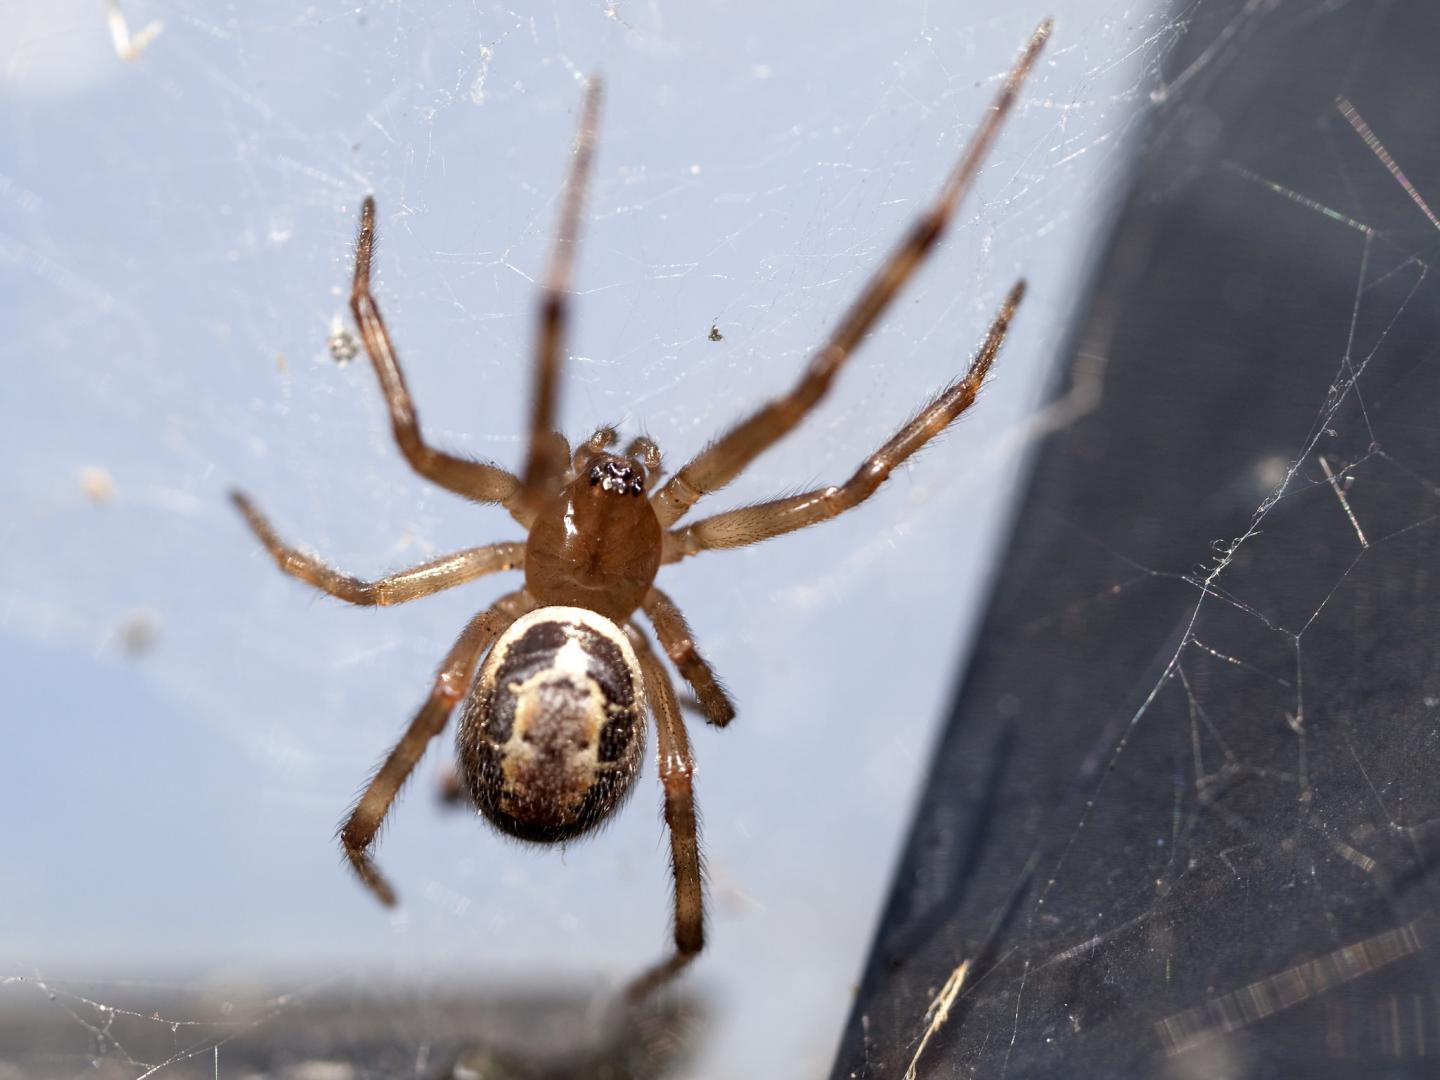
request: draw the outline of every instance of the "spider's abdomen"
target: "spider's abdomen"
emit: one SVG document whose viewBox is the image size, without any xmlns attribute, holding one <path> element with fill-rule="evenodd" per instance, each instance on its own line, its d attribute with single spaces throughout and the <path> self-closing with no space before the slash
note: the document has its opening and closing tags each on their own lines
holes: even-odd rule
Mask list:
<svg viewBox="0 0 1440 1080">
<path fill-rule="evenodd" d="M 498 640 L 482 667 L 466 704 L 458 738 L 458 757 L 474 804 L 501 831 L 525 840 L 546 843 L 567 840 L 593 828 L 620 806 L 637 773 L 645 739 L 645 701 L 639 663 L 621 627 L 591 610 L 568 607 L 546 607 L 522 617 Z"/>
</svg>

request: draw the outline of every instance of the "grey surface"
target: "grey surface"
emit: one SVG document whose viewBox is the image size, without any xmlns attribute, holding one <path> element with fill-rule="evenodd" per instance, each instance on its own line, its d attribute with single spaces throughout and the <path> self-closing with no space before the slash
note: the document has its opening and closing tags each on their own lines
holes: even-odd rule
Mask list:
<svg viewBox="0 0 1440 1080">
<path fill-rule="evenodd" d="M 1150 117 L 1155 129 L 1076 333 L 1072 369 L 1104 363 L 1103 402 L 1043 444 L 955 710 L 942 736 L 832 1077 L 920 1076 L 1167 1078 L 1429 1078 L 1440 1074 L 1440 786 L 1436 786 L 1440 525 L 1440 367 L 1435 225 L 1425 211 L 1440 188 L 1433 118 L 1440 103 L 1440 9 L 1420 3 L 1279 11 L 1249 27 L 1245 52 L 1196 75 L 1180 108 Z M 1209 5 L 1166 65 L 1172 78 L 1200 58 L 1245 0 Z M 1413 186 L 1417 204 L 1346 119 L 1359 116 Z M 1333 213 L 1254 187 L 1241 170 L 1292 186 Z"/>
<path fill-rule="evenodd" d="M 513 465 L 520 456 L 534 301 L 585 71 L 603 71 L 608 91 L 594 193 L 580 257 L 565 423 L 573 436 L 604 420 L 647 431 L 679 462 L 746 407 L 782 388 L 943 176 L 1021 42 L 1046 10 L 929 4 L 557 5 L 125 4 L 133 28 L 162 17 L 166 27 L 133 65 L 116 57 L 98 4 L 10 4 L 0 40 L 0 278 L 4 420 L 0 427 L 0 671 L 6 683 L 0 965 L 4 995 L 27 1001 L 40 979 L 123 1009 L 135 979 L 167 981 L 179 992 L 258 979 L 300 995 L 321 980 L 608 988 L 659 953 L 668 919 L 666 854 L 652 774 L 613 829 L 562 853 L 524 849 L 432 804 L 446 746 L 427 757 L 378 850 L 406 905 L 388 917 L 340 867 L 331 832 L 354 793 L 409 717 L 449 639 L 504 586 L 487 582 L 401 609 L 359 612 L 280 577 L 223 500 L 227 486 L 244 484 L 288 537 L 363 575 L 515 532 L 503 514 L 469 506 L 411 476 L 392 447 L 370 369 L 333 363 L 324 343 L 344 303 L 358 199 L 373 191 L 380 203 L 379 294 L 426 425 L 437 442 Z M 954 231 L 804 433 L 771 452 L 716 508 L 841 476 L 964 363 L 1004 289 L 1023 271 L 1033 289 L 979 410 L 851 519 L 742 553 L 710 555 L 664 575 L 743 710 L 731 730 L 694 732 L 711 884 L 711 948 L 689 978 L 712 999 L 716 1024 L 694 1075 L 817 1075 L 827 1067 L 1029 439 L 1053 417 L 1034 412 L 1046 360 L 1062 339 L 1085 246 L 1126 166 L 1125 133 L 1156 84 L 1152 66 L 1173 38 L 1168 20 L 1114 2 L 1052 4 L 1057 36 Z M 99 1050 L 76 1019 L 71 1063 L 78 1072 Z M 111 498 L 85 494 L 85 469 L 110 478 Z"/>
</svg>

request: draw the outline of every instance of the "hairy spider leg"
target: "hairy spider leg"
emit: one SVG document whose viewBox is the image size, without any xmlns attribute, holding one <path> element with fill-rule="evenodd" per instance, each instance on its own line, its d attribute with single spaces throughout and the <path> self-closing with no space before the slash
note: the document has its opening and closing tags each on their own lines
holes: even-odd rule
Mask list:
<svg viewBox="0 0 1440 1080">
<path fill-rule="evenodd" d="M 596 141 L 601 95 L 601 81 L 593 75 L 588 81 L 572 160 L 566 183 L 560 220 L 541 297 L 529 449 L 523 473 L 522 501 L 532 519 L 542 502 L 554 493 L 569 461 L 569 449 L 556 427 L 557 400 L 569 320 L 569 290 L 580 223 Z"/>
<path fill-rule="evenodd" d="M 444 730 L 453 707 L 466 696 L 480 658 L 514 620 L 534 606 L 522 589 L 501 598 L 468 622 L 437 671 L 429 696 L 367 786 L 365 790 L 337 833 L 349 862 L 361 880 L 385 906 L 395 906 L 396 892 L 374 862 L 370 851 L 385 816 L 431 740 Z"/>
<path fill-rule="evenodd" d="M 376 238 L 374 197 L 366 197 L 363 203 L 356 252 L 351 308 L 386 400 L 395 439 L 404 457 L 418 474 L 444 488 L 478 503 L 500 503 L 523 523 L 520 481 L 512 473 L 493 465 L 456 456 L 431 447 L 422 437 L 417 414 L 394 347 L 371 291 L 371 267 Z"/>
<path fill-rule="evenodd" d="M 699 653 L 689 626 L 680 610 L 666 593 L 652 585 L 643 603 L 642 607 L 653 626 L 661 646 L 694 692 L 700 708 L 706 720 L 716 727 L 725 727 L 735 716 L 735 705 L 709 665 Z"/>
<path fill-rule="evenodd" d="M 634 1003 L 674 978 L 704 947 L 703 877 L 693 787 L 695 765 L 684 723 L 669 674 L 658 661 L 643 634 L 631 626 L 630 636 L 636 647 L 657 732 L 659 771 L 665 796 L 664 812 L 671 839 L 674 913 L 674 952 L 637 976 L 626 986 L 625 997 Z"/>
<path fill-rule="evenodd" d="M 836 374 L 942 235 L 960 201 L 968 191 L 986 155 L 1049 34 L 1052 23 L 1047 19 L 1035 30 L 933 205 L 915 224 L 849 308 L 825 345 L 814 355 L 800 380 L 786 395 L 773 399 L 702 451 L 669 480 L 653 498 L 662 527 L 670 528 L 703 496 L 723 488 L 763 452 L 796 427 L 826 394 Z"/>
<path fill-rule="evenodd" d="M 984 343 L 966 374 L 945 388 L 856 470 L 852 477 L 841 486 L 831 486 L 718 514 L 666 534 L 663 561 L 670 564 L 705 550 L 747 546 L 834 518 L 866 501 L 900 465 L 957 420 L 972 405 L 1001 346 L 1025 288 L 1023 280 L 1013 286 L 992 323 Z"/>
<path fill-rule="evenodd" d="M 390 606 L 434 594 L 492 573 L 524 568 L 524 544 L 520 542 L 501 542 L 456 552 L 372 581 L 365 580 L 341 573 L 320 560 L 284 543 L 248 495 L 236 490 L 230 493 L 231 500 L 282 571 L 331 595 L 356 605 Z"/>
</svg>

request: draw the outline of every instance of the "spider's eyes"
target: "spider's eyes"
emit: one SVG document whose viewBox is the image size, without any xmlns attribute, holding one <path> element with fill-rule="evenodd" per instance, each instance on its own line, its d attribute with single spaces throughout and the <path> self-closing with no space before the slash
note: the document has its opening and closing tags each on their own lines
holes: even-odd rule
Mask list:
<svg viewBox="0 0 1440 1080">
<path fill-rule="evenodd" d="M 609 460 L 592 465 L 587 477 L 591 486 L 601 485 L 606 492 L 627 493 L 638 497 L 644 494 L 644 483 L 643 472 L 639 469 L 621 461 Z"/>
</svg>

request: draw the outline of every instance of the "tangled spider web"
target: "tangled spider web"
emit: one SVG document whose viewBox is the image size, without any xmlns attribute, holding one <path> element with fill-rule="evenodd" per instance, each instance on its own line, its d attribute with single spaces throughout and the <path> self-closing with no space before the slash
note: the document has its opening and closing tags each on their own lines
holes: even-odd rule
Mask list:
<svg viewBox="0 0 1440 1080">
<path fill-rule="evenodd" d="M 279 1016 L 292 1002 L 288 996 L 273 998 L 244 1018 L 178 1019 L 157 1007 L 146 1013 L 92 999 L 79 985 L 53 985 L 42 979 L 10 975 L 0 984 L 9 990 L 32 989 L 38 997 L 12 999 L 3 1024 L 7 1046 L 26 1046 L 25 1069 L 7 1062 L 7 1075 L 23 1076 L 74 1070 L 77 1066 L 74 1033 L 67 1024 L 57 1032 L 50 1011 L 57 1010 L 83 1032 L 88 1044 L 89 1072 L 104 1077 L 172 1075 L 190 1065 L 211 1064 L 218 1075 L 221 1049 L 233 1039 Z M 102 988 L 107 995 L 121 990 L 126 1001 L 173 997 L 174 989 L 155 986 L 106 984 Z M 222 1005 L 219 1013 L 234 1011 Z M 36 1027 L 47 1030 L 37 1037 Z"/>
<path fill-rule="evenodd" d="M 441 597 L 421 608 L 361 614 L 303 595 L 261 562 L 219 495 L 233 482 L 255 490 L 285 532 L 357 573 L 500 537 L 503 526 L 418 485 L 396 460 L 365 365 L 344 363 L 343 291 L 357 199 L 372 190 L 381 204 L 380 297 L 428 429 L 440 443 L 513 464 L 521 446 L 533 303 L 581 75 L 603 69 L 609 90 L 592 211 L 580 254 L 566 430 L 613 420 L 656 436 L 674 461 L 788 379 L 937 183 L 1039 12 L 940 13 L 931 5 L 788 5 L 746 16 L 623 4 L 538 12 L 489 7 L 127 3 L 129 26 L 166 28 L 124 64 L 99 5 L 61 6 L 5 60 L 7 155 L 0 158 L 0 273 L 21 314 L 0 351 L 16 378 L 1 491 L 12 514 L 0 598 L 13 715 L 46 719 L 16 731 L 9 757 L 28 766 L 6 793 L 8 908 L 1 1066 L 23 1075 L 434 1075 L 459 1061 L 463 1044 L 547 1045 L 560 1029 L 591 1032 L 581 1063 L 620 1051 L 587 1026 L 589 999 L 658 953 L 668 913 L 650 781 L 612 832 L 552 859 L 513 847 L 431 807 L 422 772 L 379 851 L 408 905 L 388 922 L 338 869 L 329 836 L 348 798 L 405 719 L 446 640 L 485 596 Z M 967 902 L 1009 917 L 1026 946 L 949 984 L 975 941 L 951 942 L 924 996 L 894 1001 L 910 1054 L 943 1010 L 921 1059 L 1013 1044 L 1013 1068 L 1058 1015 L 1044 973 L 1120 952 L 1109 987 L 1188 959 L 1156 935 L 1199 877 L 1177 853 L 1271 882 L 1265 794 L 1315 808 L 1334 856 L 1372 879 L 1423 844 L 1425 816 L 1386 800 L 1424 761 L 1423 748 L 1368 764 L 1383 813 L 1344 823 L 1329 790 L 1327 634 L 1346 591 L 1390 557 L 1420 564 L 1436 479 L 1381 404 L 1432 401 L 1425 356 L 1397 391 L 1391 349 L 1425 329 L 1434 249 L 1416 147 L 1393 140 L 1398 95 L 1364 95 L 1341 78 L 1260 153 L 1219 147 L 1207 94 L 1255 50 L 1257 27 L 1324 19 L 1289 4 L 1192 5 L 1174 14 L 1082 0 L 1054 6 L 1056 39 L 950 239 L 881 327 L 812 425 L 733 487 L 735 503 L 842 474 L 957 368 L 1016 275 L 1033 287 L 980 410 L 849 524 L 678 573 L 670 587 L 742 704 L 739 727 L 696 739 L 711 877 L 712 946 L 693 982 L 714 1028 L 657 1025 L 635 1075 L 816 1075 L 827 1067 L 898 848 L 1025 455 L 1043 437 L 1077 434 L 1101 451 L 1110 410 L 1132 399 L 1109 355 L 1124 321 L 1083 339 L 1072 383 L 1040 406 L 1045 357 L 1062 352 L 1085 251 L 1140 160 L 1182 146 L 1189 164 L 1151 182 L 1162 193 L 1204 176 L 1197 220 L 1245 207 L 1340 270 L 1340 282 L 1303 280 L 1287 260 L 1244 266 L 1222 284 L 1225 305 L 1282 315 L 1229 397 L 1263 374 L 1304 420 L 1236 407 L 1226 440 L 1247 458 L 1203 499 L 1174 477 L 1214 476 L 1216 464 L 1159 432 L 1094 521 L 1056 515 L 1030 532 L 1105 558 L 1093 594 L 1011 598 L 1036 633 L 1119 612 L 1085 655 L 1110 679 L 1090 711 L 1055 728 L 1057 762 L 1028 771 L 1035 807 L 1063 791 L 1034 864 L 977 871 Z M 1254 1012 L 1276 971 L 1313 988 L 1360 956 L 1389 955 L 1426 932 L 1398 907 L 1380 924 L 1265 966 L 1237 933 L 1235 979 L 1172 1001 L 1147 1036 L 1183 1047 Z M 1179 622 L 1127 626 L 1131 598 L 1173 588 Z M 1147 548 L 1165 521 L 1193 541 L 1233 533 L 1197 571 L 1197 553 Z M 1313 331 L 1319 382 L 1280 362 L 1300 326 Z M 1189 333 L 1152 348 L 1152 397 L 1180 365 Z M 992 694 L 998 718 L 1033 707 L 1013 685 Z M 1167 885 L 1140 893 L 1115 853 L 1142 851 L 1133 869 Z M 1157 801 L 1130 823 L 1128 787 L 1144 779 Z M 1289 157 L 1288 147 L 1317 131 L 1328 157 Z M 1385 53 L 1360 35 L 1344 54 L 1373 65 Z M 1372 493 L 1409 484 L 1413 503 L 1378 506 Z M 1236 731 L 1235 701 L 1271 725 Z M 1362 761 L 1370 730 L 1355 726 L 1348 742 Z M 69 67 L 45 51 L 82 41 Z"/>
<path fill-rule="evenodd" d="M 684 1060 L 701 1014 L 685 1000 L 673 1000 L 610 1020 L 599 1033 L 583 1002 L 544 995 L 426 993 L 377 997 L 354 991 L 337 994 L 333 983 L 298 986 L 293 992 L 268 998 L 234 984 L 196 995 L 195 986 L 129 983 L 104 985 L 104 994 L 147 1005 L 148 1012 L 118 1007 L 88 995 L 84 986 L 17 977 L 5 980 L 8 987 L 26 987 L 42 996 L 19 1000 L 0 1023 L 6 1045 L 26 1047 L 19 1066 L 7 1062 L 3 1076 L 84 1075 L 102 1078 L 216 1076 L 224 1074 L 306 1080 L 356 1080 L 406 1075 L 493 1078 L 544 1076 L 659 1076 Z M 77 1047 L 75 1027 L 84 1032 L 86 1047 Z M 203 1019 L 178 1019 L 199 1012 Z M 56 1023 L 56 1011 L 70 1022 Z"/>
</svg>

